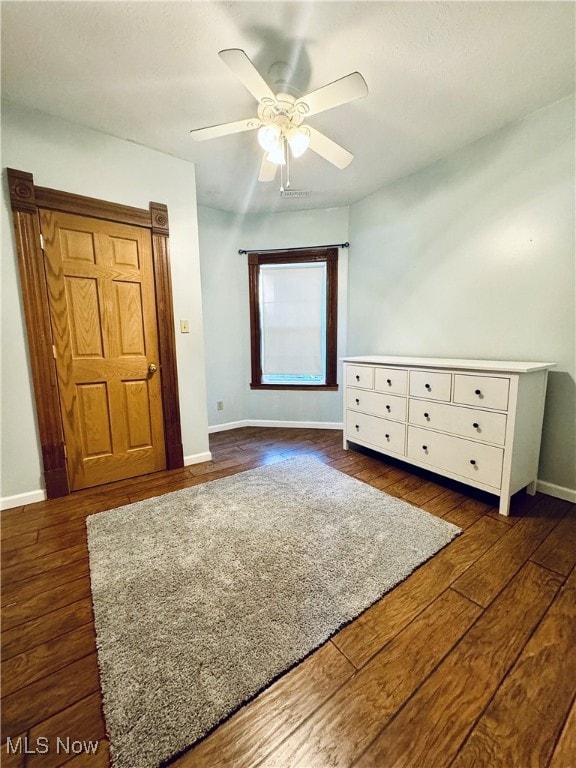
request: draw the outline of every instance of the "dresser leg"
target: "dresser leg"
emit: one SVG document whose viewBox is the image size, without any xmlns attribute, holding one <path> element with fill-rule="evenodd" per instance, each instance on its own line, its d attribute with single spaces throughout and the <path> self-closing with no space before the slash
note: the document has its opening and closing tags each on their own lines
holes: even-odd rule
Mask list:
<svg viewBox="0 0 576 768">
<path fill-rule="evenodd" d="M 499 509 L 499 514 L 505 516 L 509 516 L 510 504 L 510 495 L 500 496 Z"/>
<path fill-rule="evenodd" d="M 535 495 L 537 488 L 537 481 L 535 480 L 529 484 L 526 488 L 526 492 L 531 496 Z"/>
</svg>

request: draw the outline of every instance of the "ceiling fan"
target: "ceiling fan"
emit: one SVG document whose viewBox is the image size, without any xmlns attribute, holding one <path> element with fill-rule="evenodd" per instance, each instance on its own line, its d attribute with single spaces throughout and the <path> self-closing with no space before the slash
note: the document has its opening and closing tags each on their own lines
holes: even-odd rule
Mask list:
<svg viewBox="0 0 576 768">
<path fill-rule="evenodd" d="M 277 82 L 280 89 L 276 94 L 260 74 L 245 52 L 240 49 L 227 49 L 219 52 L 219 56 L 258 101 L 257 117 L 191 130 L 193 140 L 201 141 L 250 130 L 258 129 L 258 141 L 265 151 L 258 177 L 259 181 L 271 181 L 275 178 L 278 166 L 289 164 L 289 156 L 298 157 L 309 148 L 341 170 L 347 167 L 354 157 L 350 152 L 305 122 L 308 117 L 368 95 L 368 89 L 365 80 L 360 73 L 354 72 L 301 97 L 281 77 Z M 278 63 L 270 70 L 285 71 L 286 65 Z"/>
</svg>

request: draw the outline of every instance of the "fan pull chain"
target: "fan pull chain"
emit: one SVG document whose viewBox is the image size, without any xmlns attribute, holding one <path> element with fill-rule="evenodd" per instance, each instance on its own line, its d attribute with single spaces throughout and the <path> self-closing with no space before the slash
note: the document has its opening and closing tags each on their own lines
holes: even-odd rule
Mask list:
<svg viewBox="0 0 576 768">
<path fill-rule="evenodd" d="M 286 137 L 282 133 L 280 140 L 285 160 L 286 170 L 286 183 L 284 186 L 284 167 L 281 163 L 280 168 L 280 177 L 281 181 L 280 186 L 280 192 L 284 192 L 285 188 L 289 188 L 290 186 L 289 168 L 290 162 L 290 151 L 289 146 L 286 140 Z"/>
<path fill-rule="evenodd" d="M 285 163 L 287 168 L 287 180 L 286 187 L 290 186 L 288 166 L 289 160 L 289 151 L 285 136 L 281 134 L 279 141 L 285 159 Z M 280 164 L 280 192 L 285 192 L 284 179 L 284 168 L 283 164 Z"/>
</svg>

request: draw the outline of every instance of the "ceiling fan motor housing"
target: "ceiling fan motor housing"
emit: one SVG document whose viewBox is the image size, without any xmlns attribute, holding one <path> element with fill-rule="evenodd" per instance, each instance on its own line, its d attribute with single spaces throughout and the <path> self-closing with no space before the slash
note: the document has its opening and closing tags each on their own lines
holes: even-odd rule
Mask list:
<svg viewBox="0 0 576 768">
<path fill-rule="evenodd" d="M 263 125 L 276 125 L 281 128 L 285 129 L 291 126 L 297 127 L 303 122 L 305 114 L 300 108 L 305 105 L 301 103 L 297 106 L 295 97 L 289 94 L 280 92 L 276 95 L 275 99 L 264 97 L 259 104 L 258 109 L 258 115 Z"/>
</svg>

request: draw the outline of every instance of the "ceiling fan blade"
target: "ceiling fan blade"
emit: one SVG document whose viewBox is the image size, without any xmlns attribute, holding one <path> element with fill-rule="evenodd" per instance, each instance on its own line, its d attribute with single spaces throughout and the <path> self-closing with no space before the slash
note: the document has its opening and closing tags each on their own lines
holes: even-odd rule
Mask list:
<svg viewBox="0 0 576 768">
<path fill-rule="evenodd" d="M 310 141 L 309 148 L 340 169 L 346 168 L 353 159 L 353 154 L 317 130 L 308 125 L 306 127 L 310 134 Z"/>
<path fill-rule="evenodd" d="M 257 128 L 261 125 L 260 121 L 256 118 L 251 118 L 242 120 L 191 130 L 190 134 L 195 141 L 202 141 Z"/>
<path fill-rule="evenodd" d="M 275 99 L 275 95 L 246 54 L 242 49 L 226 49 L 219 52 L 220 57 L 240 80 L 252 95 L 260 102 L 265 98 Z"/>
<path fill-rule="evenodd" d="M 258 181 L 262 182 L 266 182 L 273 181 L 276 175 L 277 171 L 278 165 L 268 160 L 265 152 L 263 157 L 258 178 Z"/>
<path fill-rule="evenodd" d="M 300 114 L 313 115 L 368 95 L 368 89 L 365 80 L 359 72 L 355 72 L 326 85 L 300 98 L 294 103 Z"/>
</svg>

